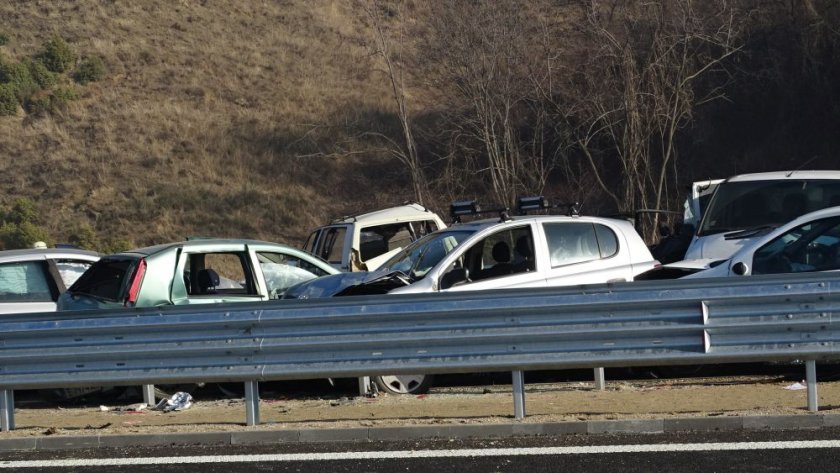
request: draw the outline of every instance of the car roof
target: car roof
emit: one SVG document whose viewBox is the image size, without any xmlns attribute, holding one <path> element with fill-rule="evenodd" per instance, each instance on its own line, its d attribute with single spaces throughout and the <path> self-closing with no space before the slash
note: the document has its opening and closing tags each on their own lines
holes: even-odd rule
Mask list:
<svg viewBox="0 0 840 473">
<path fill-rule="evenodd" d="M 225 245 L 235 245 L 264 246 L 284 249 L 293 251 L 295 253 L 300 253 L 300 250 L 291 246 L 283 244 L 257 240 L 241 239 L 228 239 L 206 238 L 167 243 L 129 250 L 115 255 L 136 255 L 149 256 L 170 250 L 176 248 L 197 249 Z"/>
<path fill-rule="evenodd" d="M 795 171 L 782 171 L 758 173 L 745 174 L 733 176 L 727 179 L 728 182 L 758 181 L 769 180 L 783 180 L 787 179 L 796 180 L 835 179 L 840 180 L 840 171 L 828 170 L 800 170 Z"/>
<path fill-rule="evenodd" d="M 414 221 L 420 219 L 434 219 L 439 218 L 435 213 L 430 211 L 421 205 L 413 203 L 403 205 L 360 214 L 340 217 L 331 221 L 330 224 L 345 223 L 351 223 L 374 224 L 382 222 Z"/>
<path fill-rule="evenodd" d="M 96 252 L 81 249 L 63 248 L 40 248 L 38 249 L 20 249 L 0 251 L 0 262 L 7 262 L 24 261 L 46 259 L 59 259 L 63 258 L 74 259 L 80 259 L 94 261 L 100 258 L 100 254 Z"/>
<path fill-rule="evenodd" d="M 545 215 L 525 215 L 523 216 L 512 216 L 510 220 L 502 221 L 498 218 L 483 219 L 456 224 L 446 229 L 454 231 L 460 228 L 476 231 L 491 227 L 511 225 L 518 223 L 529 221 L 541 222 L 550 221 L 600 223 L 608 223 L 621 226 L 632 225 L 625 220 L 612 218 L 592 216 Z"/>
</svg>

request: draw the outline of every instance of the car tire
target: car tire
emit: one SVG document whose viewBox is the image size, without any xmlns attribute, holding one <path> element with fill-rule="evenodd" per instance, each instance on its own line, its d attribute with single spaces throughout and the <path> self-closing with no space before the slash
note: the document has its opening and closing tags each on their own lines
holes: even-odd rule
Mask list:
<svg viewBox="0 0 840 473">
<path fill-rule="evenodd" d="M 434 383 L 434 375 L 427 375 L 418 374 L 416 375 L 397 375 L 375 376 L 374 381 L 380 391 L 391 394 L 410 394 L 415 395 L 427 393 Z"/>
</svg>

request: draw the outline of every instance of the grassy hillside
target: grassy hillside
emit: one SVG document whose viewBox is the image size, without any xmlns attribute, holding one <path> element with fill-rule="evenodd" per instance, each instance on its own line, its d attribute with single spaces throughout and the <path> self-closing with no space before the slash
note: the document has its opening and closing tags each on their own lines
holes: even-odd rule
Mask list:
<svg viewBox="0 0 840 473">
<path fill-rule="evenodd" d="M 60 75 L 52 90 L 75 99 L 51 113 L 18 112 L 0 119 L 0 210 L 9 209 L 20 197 L 32 200 L 39 224 L 53 241 L 85 241 L 104 249 L 116 240 L 137 246 L 201 235 L 257 238 L 298 244 L 313 227 L 334 216 L 396 204 L 422 195 L 426 204 L 441 210 L 451 199 L 479 198 L 486 207 L 512 203 L 516 195 L 547 195 L 555 202 L 584 201 L 584 213 L 610 213 L 654 206 L 678 210 L 684 185 L 692 180 L 765 170 L 840 167 L 840 8 L 835 0 L 577 1 L 532 0 L 519 2 L 434 0 L 9 0 L 0 3 L 0 100 L 4 89 L 3 64 L 30 64 L 50 39 L 63 38 L 76 55 L 76 66 L 100 57 L 107 69 L 101 80 L 78 84 L 71 71 Z M 395 96 L 402 98 L 413 146 L 408 146 Z M 52 96 L 46 88 L 20 99 L 40 103 Z"/>
<path fill-rule="evenodd" d="M 309 149 L 315 137 L 328 133 L 328 125 L 357 109 L 387 107 L 387 87 L 371 61 L 359 13 L 352 3 L 339 0 L 242 2 L 235 0 L 70 1 L 66 2 L 15 0 L 0 3 L 0 30 L 10 38 L 0 53 L 13 61 L 34 55 L 53 34 L 65 38 L 79 56 L 101 56 L 109 69 L 103 81 L 74 86 L 80 96 L 65 113 L 43 117 L 19 116 L 0 119 L 0 178 L 4 192 L 0 199 L 5 206 L 19 196 L 35 200 L 41 223 L 58 242 L 64 240 L 81 224 L 90 224 L 99 235 L 118 236 L 142 244 L 181 238 L 190 234 L 251 237 L 294 242 L 326 218 L 359 206 L 400 200 L 405 195 L 389 195 L 397 187 L 384 182 L 357 180 L 348 187 L 341 169 L 353 173 L 354 158 L 301 157 L 323 150 Z M 362 156 L 357 159 L 376 160 L 376 156 Z"/>
</svg>

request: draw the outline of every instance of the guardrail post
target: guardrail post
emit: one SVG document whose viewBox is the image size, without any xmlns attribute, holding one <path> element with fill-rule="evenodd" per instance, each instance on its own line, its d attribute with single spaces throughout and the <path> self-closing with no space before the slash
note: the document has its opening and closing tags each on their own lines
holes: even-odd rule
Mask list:
<svg viewBox="0 0 840 473">
<path fill-rule="evenodd" d="M 594 378 L 595 388 L 598 390 L 605 390 L 605 370 L 602 366 L 598 368 L 594 368 Z"/>
<path fill-rule="evenodd" d="M 371 391 L 370 388 L 370 379 L 369 375 L 364 377 L 359 377 L 358 380 L 359 391 L 359 395 L 364 397 L 369 395 Z"/>
<path fill-rule="evenodd" d="M 812 412 L 818 412 L 817 380 L 816 373 L 816 364 L 815 360 L 808 360 L 806 363 L 806 374 L 808 405 L 808 410 Z"/>
<path fill-rule="evenodd" d="M 10 389 L 6 389 L 1 391 L 0 392 L 0 429 L 5 432 L 10 431 L 15 429 L 14 414 L 14 392 Z"/>
<path fill-rule="evenodd" d="M 155 390 L 155 386 L 151 384 L 146 384 L 142 386 L 143 402 L 150 407 L 156 406 Z"/>
<path fill-rule="evenodd" d="M 512 373 L 514 408 L 515 419 L 520 420 L 524 419 L 525 415 L 525 403 L 524 380 L 524 371 L 513 371 Z"/>
<path fill-rule="evenodd" d="M 259 407 L 259 396 L 258 381 L 249 381 L 245 383 L 245 394 L 246 416 L 246 426 L 252 426 L 260 424 Z"/>
</svg>

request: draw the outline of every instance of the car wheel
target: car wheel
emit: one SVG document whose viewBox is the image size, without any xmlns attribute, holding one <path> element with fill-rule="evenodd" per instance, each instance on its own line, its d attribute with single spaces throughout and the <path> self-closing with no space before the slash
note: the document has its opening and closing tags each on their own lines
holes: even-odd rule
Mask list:
<svg viewBox="0 0 840 473">
<path fill-rule="evenodd" d="M 381 391 L 393 394 L 422 394 L 428 392 L 433 384 L 434 375 L 411 374 L 413 375 L 396 375 L 378 376 L 374 378 L 374 382 Z"/>
</svg>

